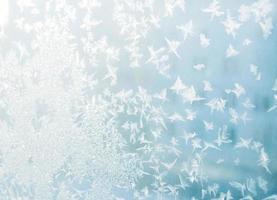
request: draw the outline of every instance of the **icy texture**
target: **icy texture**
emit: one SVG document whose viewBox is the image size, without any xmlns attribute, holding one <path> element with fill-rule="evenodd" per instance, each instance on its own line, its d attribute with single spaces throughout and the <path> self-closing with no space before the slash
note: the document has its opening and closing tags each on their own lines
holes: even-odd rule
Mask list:
<svg viewBox="0 0 277 200">
<path fill-rule="evenodd" d="M 250 200 L 254 199 L 277 200 L 277 87 L 276 32 L 273 26 L 277 19 L 275 0 L 246 0 L 242 1 L 218 0 L 27 0 L 0 0 L 0 200 L 100 200 L 187 199 Z"/>
</svg>

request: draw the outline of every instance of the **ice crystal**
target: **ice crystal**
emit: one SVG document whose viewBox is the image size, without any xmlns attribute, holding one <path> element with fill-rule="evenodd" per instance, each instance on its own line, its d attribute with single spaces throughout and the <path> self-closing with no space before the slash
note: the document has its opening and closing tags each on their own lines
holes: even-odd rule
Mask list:
<svg viewBox="0 0 277 200">
<path fill-rule="evenodd" d="M 274 24 L 276 17 L 275 1 L 269 0 L 238 1 L 198 0 L 83 0 L 79 1 L 65 0 L 34 1 L 30 0 L 0 0 L 0 199 L 7 200 L 17 199 L 32 200 L 64 200 L 191 199 L 216 199 L 221 200 L 242 199 L 276 199 L 276 132 L 277 84 L 274 54 L 276 50 Z"/>
</svg>

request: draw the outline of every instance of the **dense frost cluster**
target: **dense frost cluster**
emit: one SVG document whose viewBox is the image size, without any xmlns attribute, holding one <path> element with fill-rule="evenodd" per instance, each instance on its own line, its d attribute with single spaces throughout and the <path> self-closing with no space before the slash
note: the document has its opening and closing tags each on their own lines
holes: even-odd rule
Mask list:
<svg viewBox="0 0 277 200">
<path fill-rule="evenodd" d="M 215 0 L 24 0 L 0 0 L 0 200 L 104 200 L 201 199 L 230 200 L 234 199 L 249 200 L 256 199 L 277 200 L 277 123 L 277 89 L 276 32 L 272 26 L 277 18 L 274 0 L 247 0 L 241 1 Z"/>
</svg>

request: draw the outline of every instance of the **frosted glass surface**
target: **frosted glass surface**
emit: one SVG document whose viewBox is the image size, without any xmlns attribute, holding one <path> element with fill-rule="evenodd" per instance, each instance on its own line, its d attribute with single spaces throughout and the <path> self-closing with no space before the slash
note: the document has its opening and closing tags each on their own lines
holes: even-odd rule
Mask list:
<svg viewBox="0 0 277 200">
<path fill-rule="evenodd" d="M 0 0 L 0 200 L 195 200 L 210 199 L 217 200 L 277 200 L 277 63 L 276 0 Z"/>
</svg>

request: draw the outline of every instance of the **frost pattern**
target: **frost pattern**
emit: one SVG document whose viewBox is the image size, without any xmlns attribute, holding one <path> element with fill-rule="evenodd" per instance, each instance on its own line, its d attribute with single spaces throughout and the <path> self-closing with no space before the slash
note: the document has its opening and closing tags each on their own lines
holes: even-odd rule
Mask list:
<svg viewBox="0 0 277 200">
<path fill-rule="evenodd" d="M 45 1 L 23 0 L 0 0 L 0 199 L 7 200 L 63 200 L 186 199 L 249 200 L 253 199 L 276 200 L 276 159 L 277 81 L 274 54 L 276 50 L 274 24 L 276 17 L 275 2 L 270 0 L 237 1 L 201 0 L 111 0 L 49 0 Z"/>
</svg>

